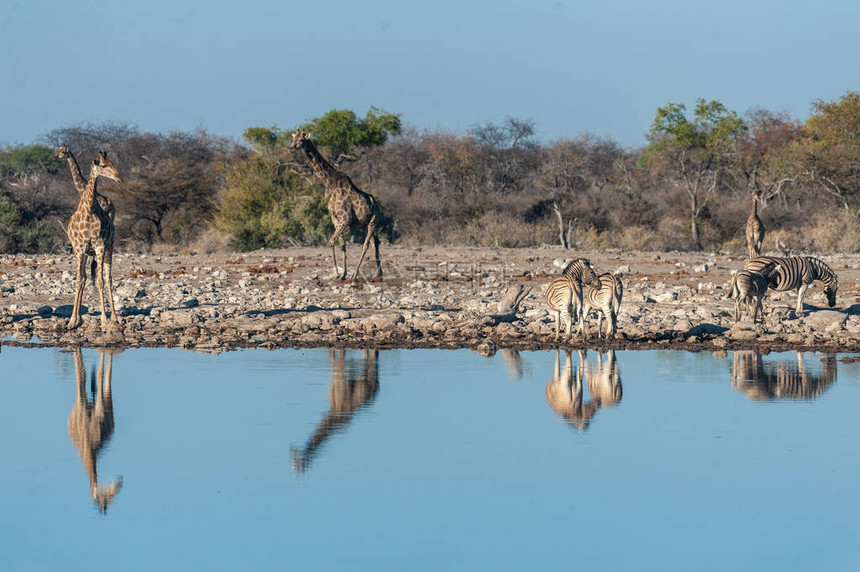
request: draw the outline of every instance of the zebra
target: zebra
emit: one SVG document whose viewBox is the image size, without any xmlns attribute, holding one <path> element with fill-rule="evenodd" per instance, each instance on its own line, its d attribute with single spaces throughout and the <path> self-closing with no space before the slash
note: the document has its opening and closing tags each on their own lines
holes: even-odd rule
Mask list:
<svg viewBox="0 0 860 572">
<path fill-rule="evenodd" d="M 835 273 L 822 261 L 813 257 L 806 257 L 795 256 L 786 258 L 780 257 L 758 257 L 746 261 L 744 269 L 755 272 L 759 272 L 771 262 L 776 264 L 775 272 L 771 276 L 769 287 L 778 291 L 798 290 L 798 296 L 795 313 L 797 317 L 803 316 L 803 296 L 808 288 L 814 281 L 819 280 L 824 283 L 824 291 L 829 307 L 834 307 L 836 300 L 836 295 L 838 288 L 838 279 Z"/>
<path fill-rule="evenodd" d="M 735 301 L 735 321 L 740 321 L 740 306 L 742 301 L 746 303 L 746 310 L 748 315 L 752 313 L 753 323 L 756 323 L 757 316 L 761 313 L 763 322 L 764 318 L 761 301 L 767 291 L 771 277 L 776 268 L 776 263 L 771 262 L 757 272 L 744 269 L 739 270 L 732 279 L 731 296 Z"/>
<path fill-rule="evenodd" d="M 555 312 L 556 326 L 556 339 L 559 338 L 562 317 L 565 321 L 567 337 L 571 335 L 572 317 L 573 312 L 581 313 L 581 305 L 574 294 L 576 288 L 574 280 L 567 276 L 562 276 L 553 280 L 549 285 L 545 293 L 545 299 L 550 310 Z"/>
<path fill-rule="evenodd" d="M 580 336 L 585 330 L 583 307 L 583 284 L 588 284 L 597 276 L 590 261 L 584 258 L 578 258 L 566 264 L 562 271 L 562 275 L 572 279 L 574 288 L 573 295 L 577 302 L 577 316 L 579 323 Z"/>
<path fill-rule="evenodd" d="M 601 337 L 600 331 L 603 318 L 607 319 L 606 336 L 607 340 L 611 336 L 615 339 L 617 324 L 617 316 L 623 296 L 623 286 L 622 281 L 608 272 L 595 277 L 591 282 L 583 301 L 583 311 L 585 315 L 592 309 L 598 310 L 598 337 Z"/>
</svg>

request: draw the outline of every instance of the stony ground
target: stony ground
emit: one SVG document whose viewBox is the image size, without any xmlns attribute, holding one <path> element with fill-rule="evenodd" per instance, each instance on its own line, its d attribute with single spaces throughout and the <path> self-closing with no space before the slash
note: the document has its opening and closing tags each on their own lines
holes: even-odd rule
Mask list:
<svg viewBox="0 0 860 572">
<path fill-rule="evenodd" d="M 511 249 L 383 246 L 384 281 L 346 283 L 333 280 L 330 252 L 327 248 L 301 248 L 212 255 L 116 255 L 114 261 L 115 301 L 121 317 L 121 325 L 101 328 L 96 291 L 88 281 L 83 303 L 89 308 L 82 327 L 70 332 L 66 328 L 74 291 L 74 273 L 71 255 L 20 255 L 0 257 L 0 336 L 5 344 L 168 346 L 215 352 L 238 347 L 399 347 L 470 348 L 489 354 L 497 348 L 538 349 L 556 347 L 554 323 L 543 302 L 543 288 L 559 271 L 559 260 L 584 256 L 599 270 L 620 274 L 625 287 L 616 340 L 597 339 L 595 314 L 588 319 L 590 339 L 561 339 L 562 346 L 616 348 L 730 349 L 860 351 L 860 308 L 857 287 L 860 276 L 860 256 L 821 256 L 839 276 L 837 307 L 828 310 L 819 282 L 806 293 L 805 317 L 794 316 L 795 293 L 770 293 L 765 299 L 766 323 L 735 322 L 728 292 L 732 270 L 742 267 L 742 257 L 700 253 L 578 252 L 549 248 Z M 531 288 L 514 322 L 500 322 L 491 317 L 510 286 Z M 350 246 L 350 271 L 357 260 L 358 246 Z M 371 276 L 374 264 L 365 262 L 362 270 Z"/>
</svg>

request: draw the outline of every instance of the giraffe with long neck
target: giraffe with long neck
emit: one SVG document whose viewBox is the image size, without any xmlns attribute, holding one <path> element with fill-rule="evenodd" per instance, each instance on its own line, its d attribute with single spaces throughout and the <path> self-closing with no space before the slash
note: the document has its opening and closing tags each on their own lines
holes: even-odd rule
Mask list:
<svg viewBox="0 0 860 572">
<path fill-rule="evenodd" d="M 303 448 L 291 447 L 291 458 L 294 471 L 301 473 L 307 472 L 313 460 L 330 437 L 347 426 L 358 411 L 372 404 L 379 389 L 377 355 L 377 350 L 364 350 L 364 355 L 359 368 L 348 367 L 353 364 L 347 362 L 345 350 L 329 349 L 332 369 L 332 379 L 329 389 L 330 411 L 319 423 L 315 431 Z"/>
<path fill-rule="evenodd" d="M 67 145 L 63 144 L 58 148 L 53 157 L 56 160 L 67 160 L 76 190 L 81 196 L 85 192 L 88 184 L 87 180 L 84 176 L 75 157 Z M 111 200 L 106 196 L 96 193 L 95 197 L 100 206 L 109 216 L 113 221 L 115 218 L 115 208 Z"/>
<path fill-rule="evenodd" d="M 100 175 L 121 183 L 123 179 L 105 152 L 100 152 L 98 157 L 92 162 L 89 180 L 78 205 L 69 222 L 68 233 L 76 260 L 76 290 L 72 315 L 68 323 L 68 329 L 74 329 L 81 325 L 82 321 L 80 314 L 83 291 L 86 280 L 86 260 L 89 255 L 95 260 L 97 267 L 97 283 L 101 308 L 101 322 L 103 329 L 107 324 L 104 289 L 106 276 L 112 322 L 119 323 L 114 304 L 112 278 L 112 256 L 114 236 L 114 225 L 112 220 L 96 199 L 97 193 L 97 181 Z"/>
<path fill-rule="evenodd" d="M 751 259 L 760 256 L 761 252 L 761 248 L 765 234 L 765 228 L 757 213 L 758 204 L 760 196 L 758 191 L 754 190 L 751 194 L 752 201 L 751 210 L 746 227 L 746 237 L 747 241 L 749 258 Z"/>
<path fill-rule="evenodd" d="M 86 373 L 80 348 L 75 348 L 74 353 L 77 392 L 74 405 L 68 420 L 68 432 L 71 440 L 77 449 L 89 480 L 92 499 L 102 513 L 106 512 L 109 505 L 122 487 L 122 477 L 107 485 L 100 485 L 98 481 L 98 454 L 111 437 L 114 430 L 114 417 L 111 388 L 112 354 L 109 353 L 106 368 L 105 363 L 104 351 L 100 351 L 99 365 L 96 377 L 96 395 L 91 403 L 87 397 L 86 384 Z"/>
<path fill-rule="evenodd" d="M 305 152 L 317 177 L 324 183 L 329 195 L 328 208 L 335 230 L 328 242 L 332 252 L 334 272 L 338 279 L 345 280 L 347 275 L 346 246 L 344 234 L 349 227 L 367 230 L 361 253 L 352 278 L 356 279 L 371 240 L 373 240 L 377 270 L 376 278 L 381 278 L 382 274 L 377 227 L 381 218 L 381 212 L 374 197 L 358 188 L 347 175 L 336 168 L 325 159 L 312 142 L 308 134 L 301 130 L 293 134 L 289 149 L 290 154 L 298 148 Z M 340 240 L 343 260 L 343 270 L 339 272 L 334 244 Z"/>
</svg>

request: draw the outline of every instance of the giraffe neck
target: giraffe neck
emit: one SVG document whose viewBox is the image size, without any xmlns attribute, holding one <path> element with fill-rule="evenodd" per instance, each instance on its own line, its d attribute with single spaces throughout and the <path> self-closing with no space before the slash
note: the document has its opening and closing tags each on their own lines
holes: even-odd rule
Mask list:
<svg viewBox="0 0 860 572">
<path fill-rule="evenodd" d="M 757 211 L 758 201 L 757 196 L 753 195 L 752 200 L 752 205 L 751 216 L 757 216 Z"/>
<path fill-rule="evenodd" d="M 88 210 L 93 211 L 97 201 L 95 200 L 98 174 L 91 170 L 90 178 L 81 195 L 81 204 L 86 206 Z"/>
<path fill-rule="evenodd" d="M 302 147 L 307 155 L 318 178 L 331 190 L 336 187 L 341 174 L 337 169 L 326 160 L 311 141 L 307 141 L 305 145 Z"/>
<path fill-rule="evenodd" d="M 76 188 L 81 195 L 87 187 L 88 181 L 84 177 L 76 160 L 73 154 L 69 151 L 67 154 L 67 160 L 73 179 Z"/>
</svg>

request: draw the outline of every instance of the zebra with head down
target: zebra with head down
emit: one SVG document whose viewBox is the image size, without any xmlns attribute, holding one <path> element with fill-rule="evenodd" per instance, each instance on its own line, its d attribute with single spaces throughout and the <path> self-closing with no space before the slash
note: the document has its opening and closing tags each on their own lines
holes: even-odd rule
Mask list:
<svg viewBox="0 0 860 572">
<path fill-rule="evenodd" d="M 748 260 L 743 269 L 755 272 L 760 272 L 772 263 L 776 265 L 775 271 L 771 275 L 769 286 L 772 290 L 781 291 L 797 290 L 798 294 L 795 313 L 798 317 L 803 316 L 803 297 L 809 286 L 816 280 L 824 283 L 824 291 L 829 307 L 834 307 L 836 300 L 836 295 L 838 288 L 838 277 L 823 261 L 813 257 L 793 256 L 795 257 L 759 257 Z"/>
</svg>

